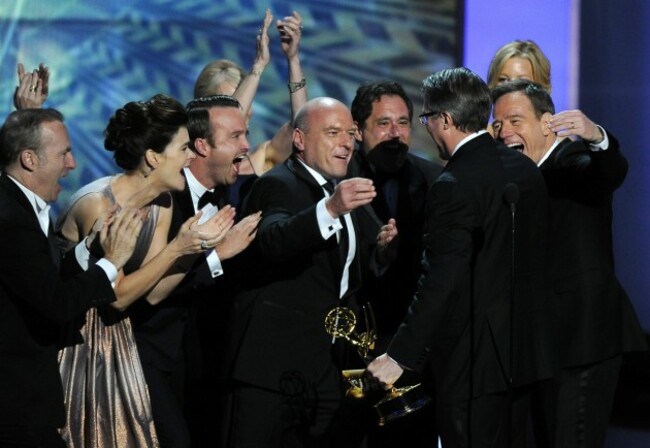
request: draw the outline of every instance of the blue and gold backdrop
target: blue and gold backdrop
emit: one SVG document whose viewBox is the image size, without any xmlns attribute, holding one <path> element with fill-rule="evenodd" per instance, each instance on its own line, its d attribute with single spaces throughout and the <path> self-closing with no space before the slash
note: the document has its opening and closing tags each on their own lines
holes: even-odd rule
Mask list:
<svg viewBox="0 0 650 448">
<path fill-rule="evenodd" d="M 435 70 L 457 65 L 458 43 L 456 0 L 395 0 L 352 2 L 340 0 L 280 1 L 228 0 L 0 0 L 0 112 L 4 118 L 12 109 L 12 94 L 17 83 L 16 64 L 23 61 L 28 71 L 43 62 L 51 68 L 50 93 L 46 106 L 57 108 L 65 114 L 78 167 L 64 181 L 64 190 L 59 199 L 60 205 L 80 186 L 98 177 L 118 171 L 109 152 L 103 149 L 103 130 L 111 114 L 128 101 L 147 99 L 157 93 L 166 93 L 185 103 L 191 99 L 194 81 L 203 66 L 213 59 L 228 58 L 249 69 L 255 55 L 255 39 L 266 9 L 270 7 L 275 19 L 290 15 L 294 9 L 302 15 L 304 27 L 301 45 L 301 57 L 310 97 L 325 95 L 337 98 L 349 105 L 359 84 L 365 80 L 385 78 L 402 82 L 414 102 L 416 113 L 421 107 L 419 87 L 422 78 Z M 251 146 L 270 137 L 289 117 L 286 61 L 281 51 L 277 29 L 270 29 L 271 64 L 266 68 L 254 105 L 254 114 L 250 124 Z M 426 155 L 432 155 L 430 140 L 415 119 L 412 146 Z"/>
</svg>

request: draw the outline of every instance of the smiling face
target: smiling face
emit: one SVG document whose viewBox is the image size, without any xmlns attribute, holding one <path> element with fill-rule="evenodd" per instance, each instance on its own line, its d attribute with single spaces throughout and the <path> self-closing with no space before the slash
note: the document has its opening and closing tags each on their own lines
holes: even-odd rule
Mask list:
<svg viewBox="0 0 650 448">
<path fill-rule="evenodd" d="M 326 99 L 317 104 L 313 104 L 308 112 L 306 129 L 294 129 L 294 144 L 298 151 L 298 156 L 309 166 L 328 179 L 341 179 L 347 174 L 347 168 L 353 151 L 356 128 L 349 110 L 346 106 L 336 100 Z"/>
<path fill-rule="evenodd" d="M 29 161 L 34 163 L 32 191 L 45 201 L 49 203 L 56 201 L 61 190 L 59 179 L 67 176 L 68 172 L 76 167 L 76 163 L 72 154 L 67 129 L 61 121 L 43 122 L 40 127 L 41 133 L 41 141 L 39 150 L 31 155 L 29 155 Z"/>
<path fill-rule="evenodd" d="M 205 139 L 206 154 L 205 161 L 210 185 L 204 185 L 209 188 L 221 185 L 230 185 L 234 183 L 239 172 L 240 163 L 245 157 L 250 147 L 247 138 L 247 126 L 243 115 L 240 109 L 232 107 L 214 107 L 209 109 L 209 117 L 212 134 L 212 139 Z"/>
<path fill-rule="evenodd" d="M 536 117 L 531 101 L 523 92 L 512 92 L 499 97 L 494 105 L 494 117 L 493 126 L 495 137 L 506 145 L 523 153 L 537 163 L 552 145 L 555 140 L 555 136 L 547 126 L 551 115 L 550 113 L 544 113 L 540 118 Z"/>
<path fill-rule="evenodd" d="M 391 140 L 396 139 L 408 146 L 410 139 L 411 126 L 409 118 L 409 111 L 407 106 L 403 99 L 396 95 L 382 95 L 379 100 L 373 103 L 371 115 L 366 119 L 365 123 L 359 125 L 359 140 L 364 151 L 367 153 L 371 151 L 380 143 Z"/>
<path fill-rule="evenodd" d="M 192 159 L 195 158 L 195 154 L 189 149 L 189 135 L 186 127 L 181 127 L 177 132 L 161 154 L 160 163 L 155 171 L 165 185 L 165 189 L 169 191 L 179 191 L 184 189 L 185 185 L 185 178 L 182 174 L 183 168 L 187 167 Z"/>
<path fill-rule="evenodd" d="M 505 62 L 498 76 L 498 84 L 519 79 L 524 79 L 532 81 L 535 81 L 534 77 L 533 68 L 531 62 L 527 59 L 519 57 L 512 57 Z"/>
<path fill-rule="evenodd" d="M 386 172 L 393 172 L 398 170 L 404 162 L 410 140 L 411 126 L 408 106 L 402 98 L 396 95 L 382 95 L 379 100 L 372 103 L 372 112 L 364 123 L 358 123 L 359 130 L 357 136 L 361 149 L 368 155 L 368 159 L 377 167 Z"/>
</svg>

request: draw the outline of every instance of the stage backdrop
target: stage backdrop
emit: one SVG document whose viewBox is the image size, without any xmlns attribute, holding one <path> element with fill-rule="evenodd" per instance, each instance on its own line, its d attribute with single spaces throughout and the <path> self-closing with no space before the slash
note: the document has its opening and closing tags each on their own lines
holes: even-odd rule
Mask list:
<svg viewBox="0 0 650 448">
<path fill-rule="evenodd" d="M 456 0 L 401 0 L 350 2 L 342 0 L 278 1 L 226 0 L 56 0 L 0 0 L 0 112 L 4 117 L 11 109 L 11 98 L 16 81 L 15 66 L 20 60 L 29 70 L 44 61 L 51 69 L 51 95 L 46 105 L 58 108 L 65 114 L 78 166 L 66 179 L 60 203 L 82 185 L 98 177 L 117 171 L 109 152 L 103 149 L 102 132 L 111 114 L 128 101 L 147 99 L 158 92 L 172 95 L 184 103 L 190 100 L 195 79 L 204 65 L 213 59 L 229 58 L 249 69 L 254 57 L 256 35 L 268 6 L 277 19 L 297 10 L 303 16 L 304 26 L 301 54 L 310 97 L 326 95 L 337 98 L 349 105 L 359 84 L 364 80 L 391 79 L 402 82 L 415 104 L 417 114 L 421 108 L 419 86 L 422 79 L 432 71 L 456 65 L 459 53 Z M 272 62 L 263 75 L 250 126 L 252 146 L 268 138 L 289 118 L 286 62 L 280 49 L 277 29 L 270 31 Z M 414 120 L 415 137 L 412 147 L 432 155 L 430 140 L 418 122 Z"/>
</svg>

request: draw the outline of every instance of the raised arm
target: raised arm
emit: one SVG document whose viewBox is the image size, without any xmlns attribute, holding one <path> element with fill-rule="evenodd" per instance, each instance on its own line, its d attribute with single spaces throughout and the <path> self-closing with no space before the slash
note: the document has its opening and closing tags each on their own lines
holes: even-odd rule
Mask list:
<svg viewBox="0 0 650 448">
<path fill-rule="evenodd" d="M 42 63 L 38 67 L 31 72 L 26 73 L 22 63 L 18 63 L 17 70 L 19 84 L 16 88 L 14 95 L 14 104 L 17 109 L 40 108 L 47 99 L 49 91 L 49 68 Z"/>
<path fill-rule="evenodd" d="M 290 113 L 289 122 L 285 123 L 276 133 L 272 139 L 264 142 L 254 149 L 251 157 L 256 167 L 255 171 L 259 174 L 266 172 L 274 166 L 285 161 L 292 152 L 292 139 L 293 129 L 291 125 L 296 112 L 307 102 L 308 98 L 306 83 L 301 67 L 299 53 L 299 47 L 302 31 L 302 19 L 299 13 L 294 11 L 292 15 L 277 21 L 277 28 L 280 34 L 281 48 L 287 59 L 289 78 L 288 86 L 290 101 Z"/>
<path fill-rule="evenodd" d="M 289 73 L 289 81 L 288 85 L 290 94 L 291 112 L 290 118 L 292 122 L 296 112 L 306 103 L 308 98 L 306 85 L 306 81 L 302 72 L 299 55 L 299 46 L 303 27 L 301 15 L 294 10 L 292 15 L 277 21 L 277 28 L 280 34 L 281 46 L 287 60 Z"/>
<path fill-rule="evenodd" d="M 258 88 L 262 73 L 270 61 L 268 29 L 272 22 L 273 17 L 269 9 L 267 9 L 263 23 L 257 36 L 256 47 L 256 55 L 251 69 L 247 76 L 242 80 L 233 95 L 241 104 L 245 115 L 248 115 Z"/>
</svg>

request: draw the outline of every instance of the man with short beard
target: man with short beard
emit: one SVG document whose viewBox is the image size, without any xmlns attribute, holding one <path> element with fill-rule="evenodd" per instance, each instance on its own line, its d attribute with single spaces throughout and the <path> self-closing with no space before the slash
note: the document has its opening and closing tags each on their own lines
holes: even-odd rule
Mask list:
<svg viewBox="0 0 650 448">
<path fill-rule="evenodd" d="M 417 156 L 409 152 L 413 104 L 400 84 L 388 81 L 378 81 L 363 84 L 358 89 L 351 106 L 351 112 L 357 128 L 356 139 L 358 144 L 348 170 L 348 176 L 369 178 L 373 180 L 378 193 L 371 203 L 371 210 L 375 212 L 373 219 L 360 219 L 361 228 L 370 235 L 376 235 L 380 226 L 395 219 L 399 233 L 394 260 L 381 277 L 363 280 L 360 296 L 365 302 L 370 302 L 376 315 L 379 337 L 377 349 L 381 352 L 400 324 L 413 297 L 421 271 L 422 242 L 424 221 L 425 195 L 442 170 L 442 166 Z M 420 420 L 425 417 L 429 423 L 434 419 L 424 415 L 433 410 L 432 406 L 409 418 L 375 430 L 369 436 L 369 445 L 373 447 L 387 446 L 430 446 L 436 443 L 436 432 L 433 425 L 421 425 Z M 432 428 L 427 437 L 406 427 Z M 367 214 L 361 214 L 362 218 L 368 218 Z"/>
</svg>

